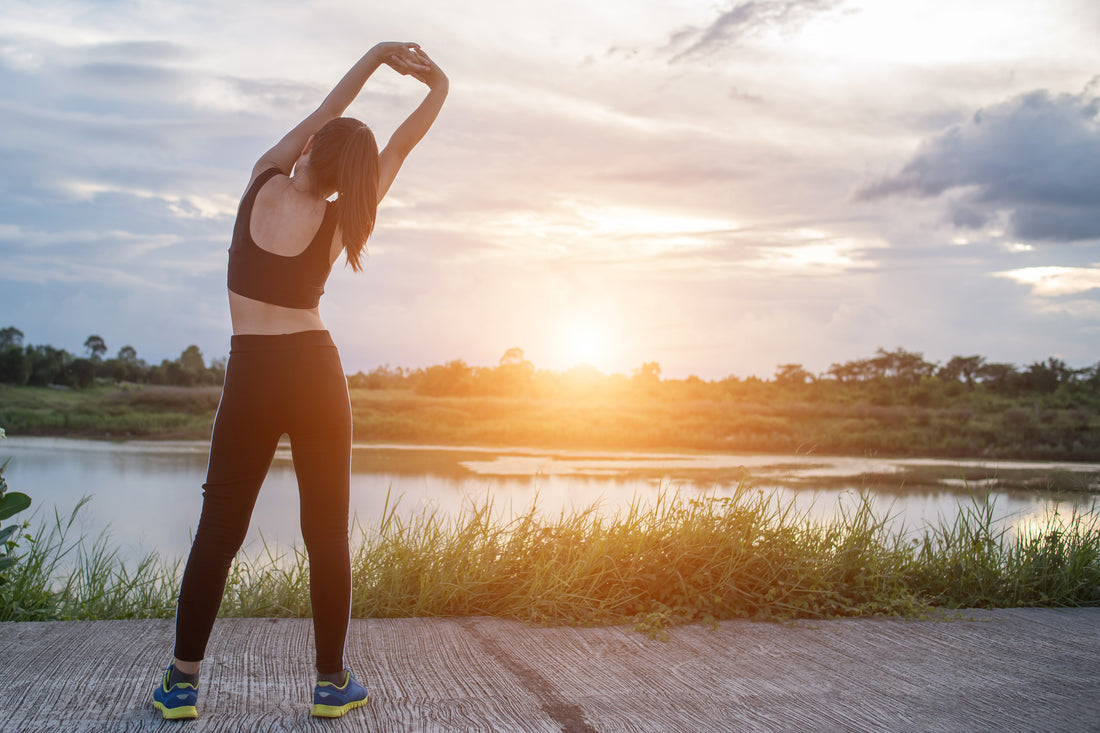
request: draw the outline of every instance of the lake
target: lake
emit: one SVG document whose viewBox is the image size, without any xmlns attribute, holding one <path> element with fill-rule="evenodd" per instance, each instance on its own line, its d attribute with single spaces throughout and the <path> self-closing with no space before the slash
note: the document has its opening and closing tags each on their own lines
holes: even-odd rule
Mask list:
<svg viewBox="0 0 1100 733">
<path fill-rule="evenodd" d="M 742 481 L 796 507 L 813 519 L 824 521 L 857 504 L 861 489 L 870 493 L 880 514 L 889 514 L 893 526 L 918 535 L 925 525 L 949 521 L 973 495 L 994 497 L 996 517 L 1013 532 L 1039 526 L 1056 511 L 1066 515 L 1076 507 L 1090 507 L 1100 487 L 1100 464 L 960 460 L 859 458 L 798 455 L 652 453 L 426 446 L 358 445 L 354 449 L 351 491 L 352 511 L 367 530 L 381 519 L 389 500 L 405 518 L 430 509 L 455 517 L 469 504 L 491 498 L 497 515 L 507 517 L 528 510 L 537 495 L 539 511 L 546 517 L 597 503 L 608 515 L 629 507 L 632 501 L 651 502 L 663 490 L 677 490 L 682 496 L 731 495 Z M 106 529 L 125 557 L 132 558 L 154 549 L 167 558 L 185 557 L 201 507 L 201 485 L 205 477 L 208 443 L 196 441 L 105 441 L 50 438 L 10 437 L 0 442 L 0 460 L 12 457 L 5 474 L 10 489 L 33 497 L 34 525 L 58 512 L 66 517 L 85 494 L 93 498 L 79 516 L 82 530 L 93 537 Z M 280 547 L 300 546 L 297 488 L 288 445 L 281 445 L 258 499 L 245 549 L 256 554 L 262 547 L 261 538 Z M 1021 488 L 1054 484 L 1080 489 L 1071 493 Z"/>
</svg>

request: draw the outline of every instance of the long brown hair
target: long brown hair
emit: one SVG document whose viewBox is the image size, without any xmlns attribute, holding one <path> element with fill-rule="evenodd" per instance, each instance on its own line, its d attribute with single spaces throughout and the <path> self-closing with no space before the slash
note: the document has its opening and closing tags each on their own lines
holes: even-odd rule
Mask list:
<svg viewBox="0 0 1100 733">
<path fill-rule="evenodd" d="M 337 215 L 348 264 L 356 271 L 361 270 L 360 257 L 366 242 L 373 230 L 377 211 L 379 183 L 379 154 L 374 134 L 367 125 L 353 118 L 341 117 L 329 121 L 315 135 L 310 156 L 310 169 L 318 191 L 326 196 L 335 191 L 337 195 Z"/>
</svg>

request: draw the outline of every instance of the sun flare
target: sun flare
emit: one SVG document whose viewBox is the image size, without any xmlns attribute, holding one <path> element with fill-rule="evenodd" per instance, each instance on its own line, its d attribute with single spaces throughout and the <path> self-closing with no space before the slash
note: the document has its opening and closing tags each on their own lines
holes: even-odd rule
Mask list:
<svg viewBox="0 0 1100 733">
<path fill-rule="evenodd" d="M 574 326 L 569 338 L 569 353 L 571 361 L 576 364 L 585 363 L 595 366 L 603 357 L 602 338 L 599 329 L 594 324 L 584 323 Z"/>
<path fill-rule="evenodd" d="M 562 368 L 568 368 L 582 364 L 586 364 L 602 370 L 607 367 L 606 361 L 612 356 L 609 340 L 611 334 L 606 320 L 592 310 L 585 310 L 574 314 L 559 321 L 558 332 L 558 345 L 562 360 Z"/>
</svg>

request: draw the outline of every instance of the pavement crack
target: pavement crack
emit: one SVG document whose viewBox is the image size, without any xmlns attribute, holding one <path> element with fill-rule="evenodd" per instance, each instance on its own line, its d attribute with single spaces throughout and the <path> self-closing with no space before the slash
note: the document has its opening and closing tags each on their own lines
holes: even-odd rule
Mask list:
<svg viewBox="0 0 1100 733">
<path fill-rule="evenodd" d="M 537 698 L 541 710 L 549 716 L 560 728 L 563 733 L 596 733 L 596 729 L 587 723 L 580 707 L 568 702 L 557 695 L 552 685 L 535 669 L 526 665 L 505 651 L 494 637 L 483 632 L 476 621 L 469 619 L 464 619 L 458 622 L 480 645 L 486 653 L 496 660 L 518 679 L 523 687 Z"/>
</svg>

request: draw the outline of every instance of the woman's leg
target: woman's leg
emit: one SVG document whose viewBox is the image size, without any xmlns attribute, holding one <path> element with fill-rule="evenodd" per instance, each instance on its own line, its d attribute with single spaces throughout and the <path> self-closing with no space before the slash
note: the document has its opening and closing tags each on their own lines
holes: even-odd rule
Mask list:
<svg viewBox="0 0 1100 733">
<path fill-rule="evenodd" d="M 295 469 L 299 484 L 301 528 L 309 559 L 311 604 L 313 612 L 318 673 L 326 674 L 340 673 L 344 666 L 343 658 L 351 605 L 351 580 L 348 527 L 351 444 L 351 414 L 346 379 L 335 348 L 318 347 L 311 356 L 312 363 L 303 371 L 301 395 L 290 435 Z"/>
<path fill-rule="evenodd" d="M 255 501 L 269 467 L 281 433 L 274 415 L 274 394 L 270 389 L 270 376 L 259 354 L 231 354 L 222 395 L 213 429 L 202 511 L 182 581 L 177 609 L 175 656 L 181 662 L 201 662 L 223 596 L 229 568 L 246 535 Z M 186 672 L 193 666 L 185 664 L 179 668 Z"/>
</svg>

